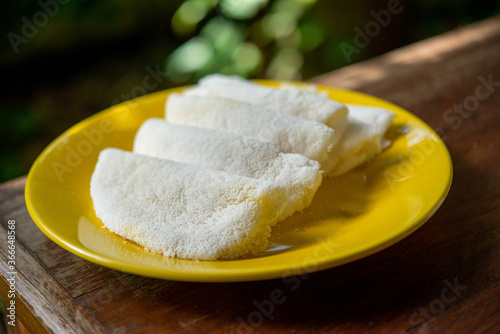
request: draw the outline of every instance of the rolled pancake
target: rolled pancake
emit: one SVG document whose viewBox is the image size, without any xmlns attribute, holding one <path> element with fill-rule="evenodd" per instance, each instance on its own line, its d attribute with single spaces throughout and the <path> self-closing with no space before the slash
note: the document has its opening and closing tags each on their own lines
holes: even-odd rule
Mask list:
<svg viewBox="0 0 500 334">
<path fill-rule="evenodd" d="M 384 138 L 385 133 L 392 123 L 395 114 L 386 109 L 382 108 L 348 104 L 349 112 L 347 126 L 343 134 L 341 139 L 332 150 L 329 158 L 323 165 L 327 177 L 338 176 L 343 174 L 371 159 L 381 152 L 382 150 L 390 145 L 390 141 Z"/>
<path fill-rule="evenodd" d="M 350 104 L 346 104 L 349 111 L 349 115 L 353 118 L 357 120 L 371 125 L 375 127 L 379 133 L 381 142 L 382 148 L 386 148 L 390 145 L 390 141 L 385 139 L 384 135 L 392 124 L 394 119 L 395 115 L 394 113 L 384 108 L 360 105 Z"/>
<path fill-rule="evenodd" d="M 186 259 L 202 260 L 231 259 L 250 254 L 254 255 L 266 249 L 271 226 L 285 207 L 287 199 L 280 188 L 269 182 L 215 170 L 108 148 L 101 152 L 92 177 L 90 190 L 96 214 L 109 230 L 154 252 L 168 256 Z"/>
<path fill-rule="evenodd" d="M 233 76 L 226 76 L 218 74 L 212 74 L 201 79 L 196 86 L 186 91 L 185 94 L 191 95 L 218 96 L 254 104 L 289 115 L 323 123 L 336 130 L 336 135 L 340 136 L 345 128 L 346 122 L 347 110 L 346 106 L 340 103 L 323 96 L 316 95 L 299 89 L 283 89 L 275 88 L 259 85 L 239 77 Z"/>
<path fill-rule="evenodd" d="M 166 102 L 166 119 L 171 123 L 195 126 L 248 136 L 272 144 L 277 147 L 279 151 L 286 153 L 298 153 L 321 163 L 328 159 L 329 152 L 338 139 L 335 135 L 335 131 L 324 124 L 299 118 L 284 114 L 255 105 L 239 101 L 213 96 L 199 96 L 170 94 Z"/>
<path fill-rule="evenodd" d="M 134 152 L 170 160 L 211 168 L 245 176 L 274 182 L 283 189 L 289 200 L 287 205 L 278 219 L 279 222 L 297 211 L 301 211 L 310 204 L 322 180 L 318 162 L 311 160 L 302 155 L 281 153 L 271 144 L 245 136 L 202 128 L 169 123 L 161 119 L 148 119 L 142 125 L 136 135 L 134 143 Z"/>
<path fill-rule="evenodd" d="M 379 134 L 374 127 L 366 123 L 361 122 L 349 116 L 347 126 L 339 143 L 334 148 L 329 158 L 324 164 L 324 170 L 327 177 L 339 176 L 344 174 L 372 158 L 382 150 Z"/>
</svg>

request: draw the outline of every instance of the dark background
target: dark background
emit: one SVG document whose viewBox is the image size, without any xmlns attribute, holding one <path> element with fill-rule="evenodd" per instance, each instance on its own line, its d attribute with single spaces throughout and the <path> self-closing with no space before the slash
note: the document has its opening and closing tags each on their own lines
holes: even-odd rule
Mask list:
<svg viewBox="0 0 500 334">
<path fill-rule="evenodd" d="M 378 32 L 348 60 L 340 46 L 348 44 L 355 47 L 356 27 L 364 32 L 366 24 L 374 20 L 371 11 L 387 10 L 390 1 L 262 0 L 193 0 L 187 1 L 75 0 L 18 1 L 3 1 L 0 17 L 1 46 L 0 51 L 0 73 L 3 83 L 0 92 L 0 119 L 2 139 L 0 143 L 1 182 L 27 173 L 36 157 L 54 138 L 79 121 L 118 102 L 146 93 L 194 82 L 202 75 L 213 72 L 239 74 L 247 77 L 303 80 L 386 52 L 394 49 L 500 13 L 500 1 L 440 0 L 400 1 L 401 12 L 392 16 L 389 24 Z M 144 89 L 143 79 L 151 71 L 157 71 L 154 88 Z M 180 5 L 189 22 L 181 20 Z"/>
</svg>

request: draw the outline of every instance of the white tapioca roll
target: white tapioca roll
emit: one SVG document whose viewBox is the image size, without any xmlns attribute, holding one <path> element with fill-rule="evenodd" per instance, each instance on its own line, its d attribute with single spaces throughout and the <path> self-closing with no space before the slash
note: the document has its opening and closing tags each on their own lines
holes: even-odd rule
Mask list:
<svg viewBox="0 0 500 334">
<path fill-rule="evenodd" d="M 216 170 L 128 152 L 117 149 L 109 148 L 101 152 L 92 177 L 90 189 L 96 215 L 109 230 L 154 252 L 172 257 L 197 260 L 233 259 L 246 255 L 254 255 L 266 249 L 271 227 L 283 210 L 287 202 L 287 198 L 281 188 L 270 182 Z"/>
<path fill-rule="evenodd" d="M 239 77 L 216 74 L 212 74 L 204 77 L 199 81 L 197 85 L 185 92 L 186 94 L 191 95 L 218 96 L 242 101 L 254 104 L 289 115 L 323 123 L 335 130 L 339 137 L 342 133 L 346 123 L 347 110 L 346 106 L 331 99 L 298 89 L 282 89 L 259 85 Z"/>
<path fill-rule="evenodd" d="M 327 160 L 330 152 L 338 139 L 335 130 L 322 123 L 306 120 L 277 112 L 260 106 L 225 98 L 210 96 L 199 96 L 172 94 L 167 99 L 165 112 L 167 121 L 172 123 L 195 126 L 238 134 L 247 136 L 270 143 L 277 147 L 281 152 L 302 154 L 308 158 L 322 163 Z"/>
<path fill-rule="evenodd" d="M 298 154 L 289 154 L 280 152 L 271 144 L 248 137 L 231 133 L 196 127 L 169 123 L 161 119 L 150 119 L 145 121 L 138 131 L 134 143 L 134 152 L 170 160 L 202 166 L 250 177 L 274 182 L 282 188 L 289 200 L 278 221 L 282 220 L 296 212 L 301 211 L 310 204 L 322 180 L 322 175 L 319 169 L 319 163 Z"/>
<path fill-rule="evenodd" d="M 347 124 L 345 131 L 339 141 L 332 150 L 328 160 L 323 165 L 327 177 L 342 175 L 347 172 L 373 158 L 385 148 L 390 145 L 390 141 L 384 138 L 385 133 L 392 123 L 395 114 L 388 110 L 383 108 L 372 107 L 348 104 L 349 112 Z"/>
</svg>

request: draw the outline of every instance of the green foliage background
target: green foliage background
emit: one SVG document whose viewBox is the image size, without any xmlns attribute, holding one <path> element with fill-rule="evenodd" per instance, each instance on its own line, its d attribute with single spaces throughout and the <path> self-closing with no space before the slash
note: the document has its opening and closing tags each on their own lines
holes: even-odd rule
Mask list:
<svg viewBox="0 0 500 334">
<path fill-rule="evenodd" d="M 0 182 L 25 174 L 41 150 L 66 129 L 81 120 L 118 102 L 147 93 L 194 82 L 202 75 L 213 72 L 243 75 L 247 77 L 303 80 L 372 57 L 413 42 L 486 18 L 500 14 L 499 1 L 443 0 L 399 1 L 403 12 L 392 16 L 390 24 L 371 39 L 368 45 L 347 60 L 339 44 L 354 42 L 356 26 L 362 30 L 373 18 L 372 12 L 386 9 L 390 1 L 368 0 L 335 1 L 319 0 L 190 0 L 186 1 L 68 0 L 63 5 L 56 0 L 35 1 L 19 0 L 4 5 L 0 14 L 0 30 L 2 37 L 0 52 L 0 73 L 3 83 L 0 93 L 0 123 L 3 139 L 0 143 Z M 54 11 L 26 42 L 13 47 L 12 34 L 22 37 L 26 20 L 32 23 L 40 12 L 47 12 L 41 4 Z M 143 79 L 152 70 L 160 74 L 153 89 L 144 89 Z"/>
</svg>

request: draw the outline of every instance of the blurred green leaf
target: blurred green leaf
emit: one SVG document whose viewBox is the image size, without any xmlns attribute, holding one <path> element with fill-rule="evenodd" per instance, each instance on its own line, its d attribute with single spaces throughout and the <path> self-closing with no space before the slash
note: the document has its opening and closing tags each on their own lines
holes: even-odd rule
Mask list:
<svg viewBox="0 0 500 334">
<path fill-rule="evenodd" d="M 220 0 L 220 6 L 222 14 L 226 17 L 232 19 L 241 20 L 245 20 L 249 19 L 253 17 L 257 14 L 259 10 L 267 5 L 268 0 Z"/>
</svg>

